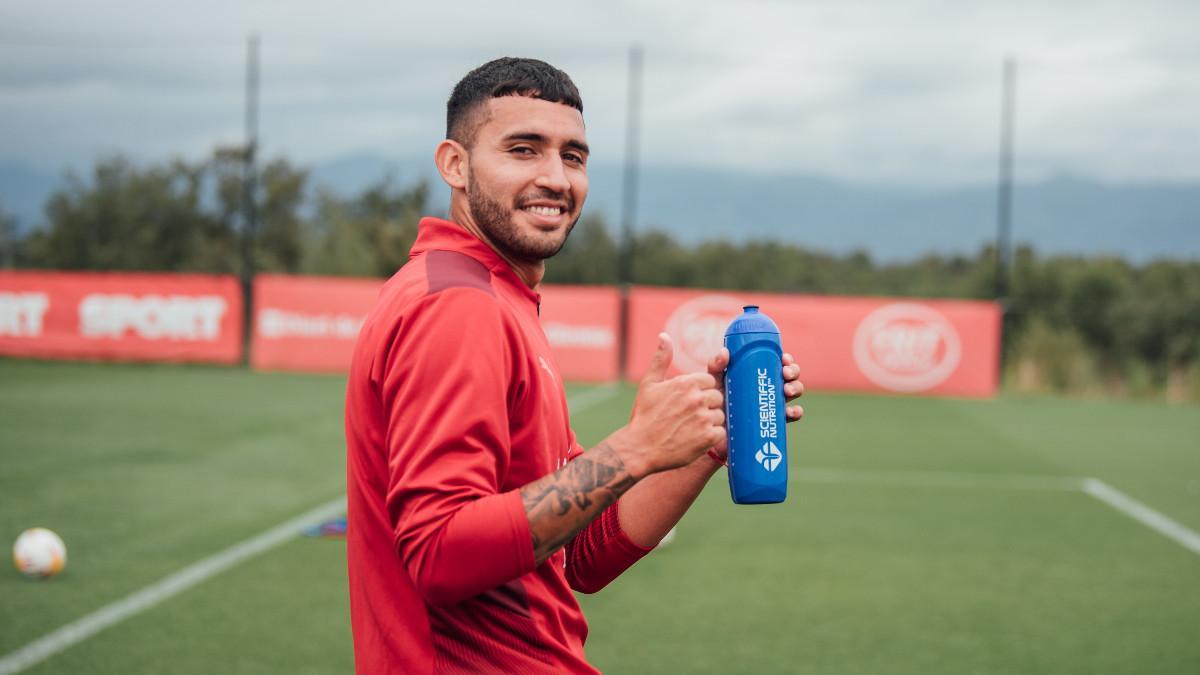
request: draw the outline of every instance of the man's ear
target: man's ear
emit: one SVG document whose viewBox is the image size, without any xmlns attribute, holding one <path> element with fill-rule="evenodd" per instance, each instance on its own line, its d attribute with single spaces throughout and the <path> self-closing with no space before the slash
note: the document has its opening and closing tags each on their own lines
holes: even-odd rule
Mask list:
<svg viewBox="0 0 1200 675">
<path fill-rule="evenodd" d="M 435 164 L 443 180 L 453 189 L 466 190 L 467 176 L 469 172 L 469 159 L 467 151 L 463 145 L 453 139 L 444 139 L 437 147 L 435 151 Z"/>
</svg>

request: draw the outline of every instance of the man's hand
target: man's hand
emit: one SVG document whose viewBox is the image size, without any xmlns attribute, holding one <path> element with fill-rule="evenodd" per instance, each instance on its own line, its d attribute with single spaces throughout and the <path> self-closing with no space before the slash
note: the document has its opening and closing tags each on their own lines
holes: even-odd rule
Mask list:
<svg viewBox="0 0 1200 675">
<path fill-rule="evenodd" d="M 799 367 L 791 354 L 784 352 L 782 356 L 782 369 L 784 385 L 783 389 L 786 399 L 790 402 L 802 396 L 804 392 L 804 385 L 799 379 Z M 729 362 L 730 357 L 728 349 L 723 347 L 712 358 L 707 365 L 707 371 L 716 380 L 716 386 L 723 394 L 724 380 L 724 374 Z M 790 423 L 800 420 L 803 416 L 803 409 L 800 405 L 786 406 L 786 421 Z M 719 441 L 712 448 L 714 454 L 723 461 L 727 456 L 727 435 L 723 433 Z"/>
<path fill-rule="evenodd" d="M 724 400 L 716 378 L 707 373 L 688 374 L 667 379 L 666 374 L 673 358 L 673 346 L 670 336 L 662 333 L 648 373 L 642 381 L 635 400 L 630 425 L 610 436 L 609 440 L 622 458 L 627 468 L 636 479 L 655 473 L 689 464 L 715 444 L 724 442 Z"/>
<path fill-rule="evenodd" d="M 588 523 L 643 478 L 651 474 L 688 465 L 725 436 L 723 398 L 713 375 L 701 373 L 665 378 L 674 353 L 670 338 L 664 333 L 659 336 L 660 342 L 649 372 L 642 382 L 635 403 L 630 423 L 556 472 L 526 485 L 520 491 L 530 525 L 535 561 L 540 564 L 572 538 Z M 683 504 L 683 509 L 695 497 L 693 493 Z"/>
</svg>

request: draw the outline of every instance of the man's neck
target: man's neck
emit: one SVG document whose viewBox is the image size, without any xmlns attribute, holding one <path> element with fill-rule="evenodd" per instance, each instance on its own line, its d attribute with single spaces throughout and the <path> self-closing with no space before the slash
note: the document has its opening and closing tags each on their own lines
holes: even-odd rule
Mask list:
<svg viewBox="0 0 1200 675">
<path fill-rule="evenodd" d="M 469 232 L 492 248 L 513 270 L 522 281 L 531 289 L 536 289 L 541 282 L 545 273 L 545 265 L 543 260 L 532 261 L 522 260 L 514 258 L 501 248 L 497 246 L 474 220 L 467 208 L 460 204 L 452 203 L 448 219 Z"/>
</svg>

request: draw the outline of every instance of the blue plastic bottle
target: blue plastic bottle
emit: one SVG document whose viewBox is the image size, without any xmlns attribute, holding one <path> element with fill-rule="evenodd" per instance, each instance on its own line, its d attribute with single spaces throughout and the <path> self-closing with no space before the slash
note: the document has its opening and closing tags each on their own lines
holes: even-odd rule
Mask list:
<svg viewBox="0 0 1200 675">
<path fill-rule="evenodd" d="M 732 500 L 738 504 L 763 504 L 784 502 L 787 491 L 786 399 L 783 389 L 780 334 L 774 322 L 754 305 L 744 307 L 744 313 L 734 320 L 726 330 L 724 342 L 730 353 L 730 363 L 725 374 L 726 407 L 728 440 L 728 473 Z"/>
</svg>

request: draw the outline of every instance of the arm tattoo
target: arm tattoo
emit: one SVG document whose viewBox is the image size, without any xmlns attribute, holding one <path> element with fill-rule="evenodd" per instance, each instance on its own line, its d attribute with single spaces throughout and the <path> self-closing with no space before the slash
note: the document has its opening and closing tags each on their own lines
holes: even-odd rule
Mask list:
<svg viewBox="0 0 1200 675">
<path fill-rule="evenodd" d="M 635 483 L 617 453 L 606 444 L 602 443 L 557 471 L 527 485 L 520 491 L 530 526 L 536 563 L 540 564 L 574 537 L 577 533 L 615 501 Z"/>
</svg>

